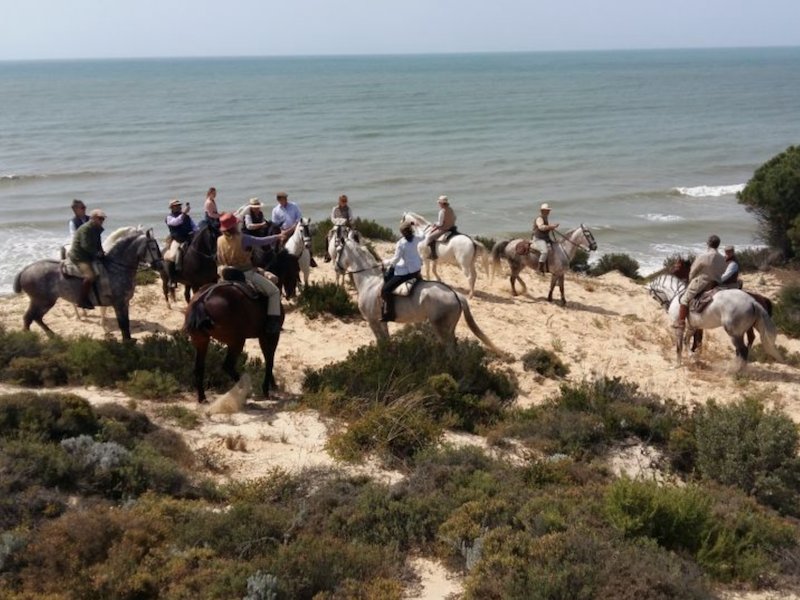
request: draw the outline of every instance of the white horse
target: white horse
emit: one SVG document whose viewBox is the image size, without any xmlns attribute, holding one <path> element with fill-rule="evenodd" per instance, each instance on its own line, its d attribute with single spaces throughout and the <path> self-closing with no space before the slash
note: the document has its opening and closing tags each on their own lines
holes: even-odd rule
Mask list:
<svg viewBox="0 0 800 600">
<path fill-rule="evenodd" d="M 582 224 L 577 228 L 570 230 L 565 234 L 560 234 L 561 238 L 558 242 L 553 244 L 547 258 L 547 268 L 552 275 L 547 299 L 551 302 L 555 285 L 559 286 L 562 307 L 566 304 L 564 293 L 564 276 L 579 247 L 589 251 L 595 251 L 597 246 L 594 236 L 588 228 Z M 493 262 L 492 281 L 500 265 L 500 259 L 504 257 L 507 261 L 511 270 L 510 279 L 513 295 L 517 295 L 515 281 L 519 281 L 523 288 L 523 294 L 528 290 L 525 283 L 519 276 L 520 272 L 527 266 L 533 270 L 538 270 L 538 258 L 539 254 L 528 240 L 518 238 L 511 240 L 502 240 L 496 243 L 491 252 Z M 517 248 L 521 243 L 524 250 L 523 254 L 518 253 Z"/>
<path fill-rule="evenodd" d="M 430 322 L 439 340 L 448 345 L 455 345 L 455 329 L 462 312 L 469 328 L 487 347 L 496 352 L 500 352 L 478 326 L 473 317 L 466 298 L 443 283 L 423 280 L 415 284 L 409 296 L 394 296 L 396 322 L 404 323 Z M 345 274 L 353 276 L 358 295 L 358 304 L 360 312 L 367 322 L 378 340 L 387 339 L 389 335 L 387 323 L 381 321 L 381 289 L 383 285 L 383 265 L 379 262 L 351 236 L 342 242 L 336 260 L 336 267 Z"/>
<path fill-rule="evenodd" d="M 775 344 L 776 328 L 766 310 L 746 292 L 738 289 L 724 289 L 716 292 L 711 301 L 701 313 L 690 311 L 687 321 L 687 332 L 696 329 L 710 329 L 723 327 L 734 345 L 739 369 L 743 368 L 747 360 L 749 347 L 744 340 L 745 333 L 753 326 L 757 330 L 765 351 L 776 360 L 784 360 Z M 685 287 L 684 283 L 673 275 L 660 275 L 648 285 L 649 294 L 667 310 L 670 326 L 677 320 L 679 312 L 679 300 Z M 676 328 L 676 350 L 678 366 L 681 364 L 684 339 L 683 330 Z"/>
<path fill-rule="evenodd" d="M 473 298 L 477 271 L 475 264 L 480 255 L 484 272 L 489 273 L 488 262 L 488 251 L 481 243 L 474 240 L 468 235 L 459 233 L 450 237 L 447 241 L 437 241 L 436 247 L 438 256 L 436 260 L 431 259 L 431 253 L 430 248 L 426 242 L 421 242 L 418 247 L 419 253 L 424 262 L 426 269 L 426 278 L 430 278 L 431 265 L 435 279 L 441 281 L 436 266 L 437 261 L 458 265 L 461 269 L 468 281 L 469 297 Z M 417 213 L 407 212 L 403 214 L 402 222 L 409 222 L 414 224 L 416 236 L 426 237 L 434 225 Z"/>
<path fill-rule="evenodd" d="M 297 224 L 294 232 L 287 240 L 284 245 L 285 249 L 291 254 L 298 258 L 300 269 L 303 275 L 303 279 L 304 287 L 308 286 L 308 281 L 310 272 L 312 239 L 310 226 L 311 218 L 302 218 Z"/>
<path fill-rule="evenodd" d="M 360 245 L 361 239 L 360 233 L 343 224 L 339 225 L 337 224 L 330 230 L 327 242 L 327 247 L 328 255 L 333 263 L 334 267 L 336 285 L 343 286 L 345 279 L 345 273 L 337 267 L 338 261 L 338 256 L 345 239 L 352 239 Z"/>
</svg>

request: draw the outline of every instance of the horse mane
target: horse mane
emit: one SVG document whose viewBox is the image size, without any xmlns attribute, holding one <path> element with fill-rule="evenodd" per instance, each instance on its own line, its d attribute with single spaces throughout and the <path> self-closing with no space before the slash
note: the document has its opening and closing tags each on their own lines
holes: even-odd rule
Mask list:
<svg viewBox="0 0 800 600">
<path fill-rule="evenodd" d="M 110 252 L 116 244 L 125 239 L 140 235 L 142 232 L 141 226 L 126 226 L 117 229 L 110 234 L 103 243 L 103 248 L 106 253 Z"/>
</svg>

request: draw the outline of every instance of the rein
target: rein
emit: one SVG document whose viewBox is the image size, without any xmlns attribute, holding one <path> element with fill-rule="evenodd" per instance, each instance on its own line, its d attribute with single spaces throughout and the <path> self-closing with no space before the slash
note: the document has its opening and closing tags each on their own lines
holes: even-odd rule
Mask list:
<svg viewBox="0 0 800 600">
<path fill-rule="evenodd" d="M 554 233 L 562 238 L 567 242 L 578 248 L 580 248 L 584 249 L 583 245 L 576 242 L 574 242 L 566 235 L 562 233 L 557 230 L 553 230 Z M 577 231 L 578 228 L 577 227 L 575 231 Z"/>
</svg>

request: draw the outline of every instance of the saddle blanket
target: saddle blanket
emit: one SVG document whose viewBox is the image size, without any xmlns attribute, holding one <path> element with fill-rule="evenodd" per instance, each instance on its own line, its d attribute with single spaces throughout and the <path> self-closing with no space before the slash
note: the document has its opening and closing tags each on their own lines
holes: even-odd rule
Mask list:
<svg viewBox="0 0 800 600">
<path fill-rule="evenodd" d="M 98 305 L 111 304 L 112 299 L 112 294 L 110 282 L 105 266 L 100 262 L 95 261 L 91 264 L 97 277 L 90 293 L 90 299 L 94 305 Z M 61 260 L 61 272 L 64 277 L 83 279 L 83 274 L 78 266 L 69 259 Z"/>
</svg>

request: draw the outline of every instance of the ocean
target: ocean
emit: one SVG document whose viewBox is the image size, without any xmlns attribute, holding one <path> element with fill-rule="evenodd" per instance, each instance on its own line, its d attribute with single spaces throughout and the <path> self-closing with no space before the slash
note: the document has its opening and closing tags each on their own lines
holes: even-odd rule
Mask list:
<svg viewBox="0 0 800 600">
<path fill-rule="evenodd" d="M 216 186 L 220 209 L 236 209 L 254 195 L 272 207 L 276 191 L 283 190 L 314 220 L 326 219 L 339 194 L 347 193 L 355 215 L 395 227 L 406 209 L 435 218 L 437 196 L 448 194 L 463 232 L 498 238 L 528 231 L 542 201 L 553 206 L 551 217 L 564 230 L 582 223 L 593 229 L 600 253 L 627 252 L 639 261 L 643 272 L 655 270 L 672 252 L 701 249 L 710 232 L 737 246 L 757 244 L 757 224 L 734 197 L 761 164 L 800 139 L 800 48 L 334 57 L 0 62 L 0 293 L 9 293 L 14 274 L 29 261 L 55 256 L 66 239 L 73 197 L 107 212 L 106 230 L 139 223 L 165 235 L 164 218 L 171 198 L 192 202 L 194 217 L 200 218 L 206 188 Z"/>
</svg>

